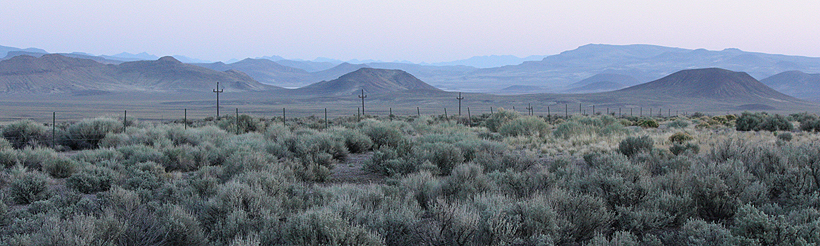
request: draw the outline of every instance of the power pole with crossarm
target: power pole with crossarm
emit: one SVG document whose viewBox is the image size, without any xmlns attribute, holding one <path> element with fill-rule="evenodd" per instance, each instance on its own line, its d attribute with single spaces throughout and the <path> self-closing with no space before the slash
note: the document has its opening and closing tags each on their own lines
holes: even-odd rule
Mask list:
<svg viewBox="0 0 820 246">
<path fill-rule="evenodd" d="M 458 115 L 461 116 L 461 101 L 465 98 L 461 96 L 461 92 L 459 92 L 459 96 L 456 98 L 459 102 L 459 106 Z"/>
<path fill-rule="evenodd" d="M 365 100 L 364 100 L 367 96 L 366 94 L 365 96 L 363 89 L 361 91 L 361 95 L 357 96 L 360 98 L 361 98 L 362 102 L 362 115 L 365 115 Z"/>
<path fill-rule="evenodd" d="M 220 89 L 219 86 L 219 82 L 217 82 L 216 89 L 213 89 L 213 92 L 216 93 L 216 105 L 217 105 L 216 109 L 217 115 L 217 120 L 220 116 L 219 109 L 219 94 L 224 92 L 224 89 Z"/>
</svg>

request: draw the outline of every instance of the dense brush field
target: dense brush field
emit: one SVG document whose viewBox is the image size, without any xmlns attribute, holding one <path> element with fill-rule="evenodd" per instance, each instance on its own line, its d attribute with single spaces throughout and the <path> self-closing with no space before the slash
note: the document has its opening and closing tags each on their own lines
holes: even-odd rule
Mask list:
<svg viewBox="0 0 820 246">
<path fill-rule="evenodd" d="M 560 119 L 529 116 L 504 110 L 471 118 L 449 117 L 337 118 L 328 123 L 313 117 L 292 119 L 285 124 L 278 120 L 239 116 L 190 122 L 187 130 L 182 122 L 154 123 L 127 121 L 124 128 L 122 119 L 96 118 L 57 126 L 53 137 L 51 126 L 20 120 L 3 126 L 0 144 L 0 200 L 0 245 L 816 245 L 820 244 L 820 142 L 820 122 L 815 115 L 797 114 L 786 116 L 751 113 L 734 115 L 661 118 L 615 117 L 607 115 L 583 116 Z M 351 169 L 367 175 L 367 180 L 338 174 L 341 168 Z"/>
</svg>

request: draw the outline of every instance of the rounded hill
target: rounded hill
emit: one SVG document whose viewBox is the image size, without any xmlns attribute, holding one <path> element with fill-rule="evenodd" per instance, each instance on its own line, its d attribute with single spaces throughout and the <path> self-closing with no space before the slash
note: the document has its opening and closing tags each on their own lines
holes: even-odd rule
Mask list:
<svg viewBox="0 0 820 246">
<path fill-rule="evenodd" d="M 637 95 L 643 94 L 650 95 L 667 96 L 681 98 L 698 98 L 723 101 L 756 101 L 760 100 L 785 101 L 799 101 L 799 100 L 774 90 L 760 82 L 744 72 L 738 72 L 717 68 L 706 68 L 702 69 L 683 70 L 654 81 L 643 84 L 622 89 L 616 92 Z"/>
<path fill-rule="evenodd" d="M 440 91 L 440 90 L 420 80 L 414 76 L 404 71 L 400 70 L 365 68 L 361 68 L 353 72 L 341 76 L 337 79 L 315 83 L 298 89 L 302 93 L 329 95 L 347 95 L 359 93 L 362 89 L 367 93 L 385 93 L 403 91 Z"/>
</svg>

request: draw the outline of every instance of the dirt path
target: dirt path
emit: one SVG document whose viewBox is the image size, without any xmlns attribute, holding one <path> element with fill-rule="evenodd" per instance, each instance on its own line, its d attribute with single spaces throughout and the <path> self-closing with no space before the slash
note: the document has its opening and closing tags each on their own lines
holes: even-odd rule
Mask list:
<svg viewBox="0 0 820 246">
<path fill-rule="evenodd" d="M 336 165 L 332 171 L 333 173 L 329 179 L 329 183 L 350 183 L 359 184 L 380 183 L 384 183 L 384 176 L 363 170 L 364 161 L 371 159 L 374 154 L 371 152 L 360 154 L 350 154 L 345 162 L 336 164 Z"/>
</svg>

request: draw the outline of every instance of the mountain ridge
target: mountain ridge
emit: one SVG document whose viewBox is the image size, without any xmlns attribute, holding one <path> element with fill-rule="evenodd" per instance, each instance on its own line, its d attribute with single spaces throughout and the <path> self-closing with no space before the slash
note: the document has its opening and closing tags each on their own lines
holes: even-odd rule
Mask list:
<svg viewBox="0 0 820 246">
<path fill-rule="evenodd" d="M 171 92 L 192 91 L 204 91 L 203 87 L 212 87 L 211 82 L 222 81 L 227 91 L 263 91 L 277 88 L 261 84 L 242 72 L 235 71 L 221 72 L 184 63 L 170 56 L 162 57 L 155 61 L 144 61 L 126 62 L 119 64 L 104 64 L 88 59 L 68 57 L 60 54 L 46 54 L 40 57 L 26 56 L 16 56 L 7 60 L 0 61 L 0 91 L 7 93 L 72 93 L 86 91 L 105 91 L 114 92 L 137 91 Z"/>
</svg>

